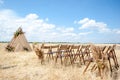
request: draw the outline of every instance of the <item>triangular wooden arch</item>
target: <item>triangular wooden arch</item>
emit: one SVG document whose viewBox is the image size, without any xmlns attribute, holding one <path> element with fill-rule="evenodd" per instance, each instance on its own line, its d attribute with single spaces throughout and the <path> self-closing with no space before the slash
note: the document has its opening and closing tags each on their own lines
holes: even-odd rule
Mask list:
<svg viewBox="0 0 120 80">
<path fill-rule="evenodd" d="M 7 45 L 6 50 L 9 51 L 16 51 L 14 52 L 21 51 L 32 51 L 32 50 L 28 42 L 27 41 L 26 36 L 25 38 L 24 32 L 23 32 L 21 27 L 20 26 L 16 32 L 15 32 L 13 37 L 9 44 Z"/>
</svg>

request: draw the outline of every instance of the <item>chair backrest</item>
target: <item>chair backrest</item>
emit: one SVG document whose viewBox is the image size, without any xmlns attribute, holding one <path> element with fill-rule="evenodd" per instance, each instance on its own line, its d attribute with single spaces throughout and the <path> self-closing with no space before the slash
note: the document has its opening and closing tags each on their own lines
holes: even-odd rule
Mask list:
<svg viewBox="0 0 120 80">
<path fill-rule="evenodd" d="M 68 45 L 60 45 L 59 48 L 59 50 L 67 50 L 71 47 Z"/>
<path fill-rule="evenodd" d="M 58 50 L 59 52 L 57 53 L 61 55 L 70 54 L 70 49 L 71 45 L 62 45 L 64 44 L 60 45 Z"/>
<path fill-rule="evenodd" d="M 72 45 L 72 48 L 70 49 L 79 49 L 80 45 Z"/>
<path fill-rule="evenodd" d="M 82 46 L 82 53 L 90 53 L 90 49 L 91 45 L 86 45 Z"/>
<path fill-rule="evenodd" d="M 83 48 L 84 48 L 83 45 L 80 45 L 79 50 L 81 53 Z"/>
<path fill-rule="evenodd" d="M 96 61 L 100 59 L 102 59 L 102 54 L 101 50 L 99 46 L 91 45 L 91 48 L 93 59 Z"/>
<path fill-rule="evenodd" d="M 51 52 L 52 53 L 58 53 L 59 47 L 59 45 L 52 45 L 50 46 Z"/>
<path fill-rule="evenodd" d="M 104 51 L 106 47 L 107 46 L 102 46 L 100 47 L 102 51 Z"/>
<path fill-rule="evenodd" d="M 116 45 L 112 45 L 114 46 L 109 46 L 108 55 L 108 56 L 112 57 L 116 55 L 115 53 L 115 49 Z M 114 53 L 114 54 L 113 55 L 113 53 Z"/>
<path fill-rule="evenodd" d="M 43 44 L 41 47 L 41 49 L 44 53 L 45 54 L 49 53 L 51 49 L 51 47 L 52 46 Z"/>
<path fill-rule="evenodd" d="M 72 45 L 71 48 L 72 54 L 78 54 L 80 50 L 80 45 Z"/>
<path fill-rule="evenodd" d="M 107 54 L 110 48 L 110 46 L 105 46 L 103 50 L 103 54 Z"/>
</svg>

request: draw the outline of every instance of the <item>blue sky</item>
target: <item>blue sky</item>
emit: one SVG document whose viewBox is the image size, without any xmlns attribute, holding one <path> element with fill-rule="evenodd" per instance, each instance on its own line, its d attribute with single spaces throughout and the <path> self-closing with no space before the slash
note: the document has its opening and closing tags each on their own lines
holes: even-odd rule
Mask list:
<svg viewBox="0 0 120 80">
<path fill-rule="evenodd" d="M 0 0 L 0 41 L 8 41 L 12 38 L 13 34 L 18 27 L 21 26 L 26 33 L 25 35 L 29 41 L 46 41 L 55 42 L 53 41 L 62 42 L 85 42 L 104 43 L 120 43 L 120 8 L 120 0 L 37 0 L 33 1 L 27 0 Z"/>
</svg>

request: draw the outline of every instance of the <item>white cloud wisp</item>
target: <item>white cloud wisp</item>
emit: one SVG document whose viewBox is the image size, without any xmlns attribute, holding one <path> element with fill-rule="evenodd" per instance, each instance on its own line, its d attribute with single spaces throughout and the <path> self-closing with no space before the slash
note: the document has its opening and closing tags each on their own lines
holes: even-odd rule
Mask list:
<svg viewBox="0 0 120 80">
<path fill-rule="evenodd" d="M 78 24 L 82 26 L 78 28 L 81 30 L 84 29 L 97 30 L 102 33 L 103 32 L 109 32 L 110 30 L 111 29 L 107 28 L 107 24 L 106 24 L 102 22 L 97 22 L 94 20 L 87 18 L 85 18 L 79 21 L 76 21 L 76 24 Z"/>
</svg>

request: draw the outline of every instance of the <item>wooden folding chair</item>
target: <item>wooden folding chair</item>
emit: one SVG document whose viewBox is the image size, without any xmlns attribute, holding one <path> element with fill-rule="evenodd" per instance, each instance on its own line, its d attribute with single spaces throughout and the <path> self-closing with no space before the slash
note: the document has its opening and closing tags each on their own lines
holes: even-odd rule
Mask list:
<svg viewBox="0 0 120 80">
<path fill-rule="evenodd" d="M 111 61 L 112 58 L 114 65 L 114 66 L 117 70 L 119 67 L 119 66 L 115 52 L 114 47 L 115 49 L 115 45 L 111 46 L 105 46 L 103 50 L 102 51 L 103 55 L 102 53 L 103 58 L 103 62 L 104 60 L 108 60 L 108 62 L 111 73 L 112 75 L 113 70 L 112 65 L 113 65 Z"/>
<path fill-rule="evenodd" d="M 107 62 L 103 59 L 104 57 L 103 53 L 104 54 L 103 52 L 107 52 L 109 48 L 105 47 L 104 49 L 100 49 L 100 48 L 101 47 L 92 45 L 91 47 L 91 51 L 93 56 L 93 59 L 94 63 L 91 69 L 91 71 L 96 71 L 94 70 L 98 69 L 99 74 L 101 77 L 102 79 L 103 77 L 103 75 L 102 75 L 105 68 L 108 68 L 108 65 L 104 62 Z M 91 60 L 90 59 L 86 67 L 83 72 L 83 74 L 84 74 L 90 65 L 91 64 Z M 102 51 L 103 50 L 105 51 Z"/>
<path fill-rule="evenodd" d="M 45 55 L 46 53 L 46 58 L 48 61 L 48 63 L 51 58 L 53 59 L 53 56 L 49 53 L 51 53 L 51 47 L 52 46 L 43 44 L 42 43 L 41 48 L 44 53 Z"/>
<path fill-rule="evenodd" d="M 115 52 L 114 48 L 115 50 L 115 45 L 111 46 L 110 46 L 107 54 L 108 56 L 109 63 L 111 72 L 112 72 L 111 59 L 113 59 L 114 65 L 114 66 L 118 71 L 119 66 Z"/>
<path fill-rule="evenodd" d="M 91 58 L 90 52 L 91 53 L 90 49 L 90 45 L 85 45 L 87 46 L 82 46 L 82 52 L 81 52 L 84 65 L 85 63 L 85 62 L 90 60 Z"/>
<path fill-rule="evenodd" d="M 73 45 L 72 47 L 71 45 L 71 50 L 73 57 L 72 64 L 74 64 L 76 60 L 80 61 L 78 62 L 81 63 L 81 50 L 82 46 L 80 45 Z M 80 59 L 77 59 L 78 58 Z"/>
<path fill-rule="evenodd" d="M 113 70 L 112 66 L 114 66 L 118 71 L 119 66 L 115 52 L 115 49 L 116 45 L 112 45 L 114 46 L 106 46 L 103 52 L 103 55 L 107 56 L 106 60 L 107 58 L 109 65 L 109 66 L 111 73 L 111 77 L 112 75 Z M 114 62 L 111 62 L 111 58 L 113 61 Z M 113 63 L 115 64 L 112 64 Z"/>
<path fill-rule="evenodd" d="M 63 64 L 63 56 L 65 61 L 65 58 L 66 60 L 68 53 L 69 55 L 69 50 L 70 46 L 68 45 L 60 45 L 58 50 L 58 54 L 57 52 L 55 62 L 56 64 L 59 57 L 61 61 L 61 64 Z"/>
<path fill-rule="evenodd" d="M 93 48 L 91 49 L 93 53 L 92 52 L 95 64 L 92 66 L 91 71 L 96 71 L 94 70 L 98 69 L 98 71 L 102 79 L 103 74 L 102 76 L 103 72 L 101 71 L 104 71 L 105 68 L 110 69 L 111 73 L 112 76 L 113 68 L 112 69 L 113 66 L 113 64 L 116 69 L 120 68 L 119 67 L 119 66 L 115 52 L 114 47 L 115 49 L 115 45 L 111 46 L 104 46 L 104 47 L 100 49 L 101 48 L 94 46 L 95 47 L 91 47 Z M 84 70 L 83 74 L 84 73 L 85 73 L 89 66 L 91 62 L 89 60 L 89 62 Z M 114 64 L 113 63 L 112 65 L 111 59 L 112 59 Z"/>
<path fill-rule="evenodd" d="M 72 50 L 71 49 L 73 45 L 68 45 L 66 52 L 64 54 L 64 63 L 65 65 L 70 64 L 72 64 L 73 56 Z"/>
<path fill-rule="evenodd" d="M 101 46 L 96 46 L 96 51 L 98 55 L 97 58 L 95 54 L 95 56 L 92 57 L 96 60 L 99 59 L 99 60 L 104 62 L 105 61 L 107 60 L 107 56 L 106 53 L 108 52 L 109 48 L 109 46 L 99 47 Z M 95 71 L 96 69 L 94 69 L 94 67 L 94 65 L 91 70 L 92 72 L 93 68 Z M 94 55 L 94 53 L 92 54 Z M 95 50 L 95 49 L 94 48 L 94 50 Z M 92 52 L 93 52 L 93 51 L 92 50 Z"/>
<path fill-rule="evenodd" d="M 58 52 L 59 48 L 59 45 L 51 45 L 50 48 L 50 56 L 51 54 L 53 61 L 54 59 L 54 58 Z"/>
<path fill-rule="evenodd" d="M 113 52 L 113 57 L 115 64 L 116 69 L 120 68 L 119 67 L 118 61 L 116 56 L 115 49 L 116 45 L 113 45 L 113 49 L 112 47 L 111 52 Z"/>
</svg>

